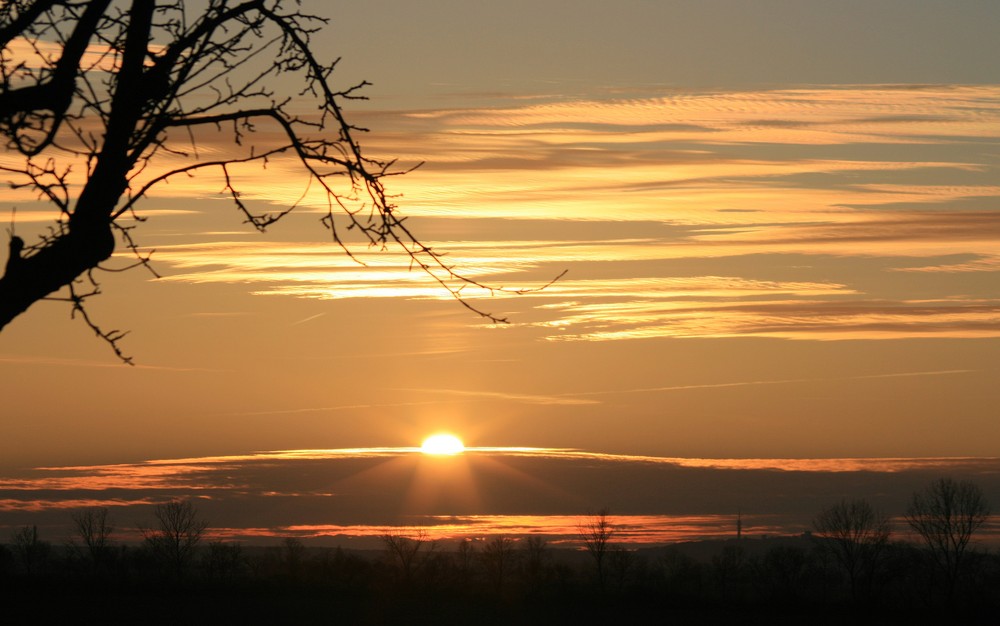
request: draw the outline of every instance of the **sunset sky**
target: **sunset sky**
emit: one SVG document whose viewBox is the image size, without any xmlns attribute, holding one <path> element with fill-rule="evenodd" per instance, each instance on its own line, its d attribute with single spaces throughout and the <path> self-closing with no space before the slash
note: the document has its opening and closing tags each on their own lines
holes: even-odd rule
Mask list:
<svg viewBox="0 0 1000 626">
<path fill-rule="evenodd" d="M 345 526 L 389 520 L 403 508 L 350 508 L 331 494 L 361 476 L 378 492 L 377 467 L 429 463 L 410 448 L 434 431 L 451 431 L 482 451 L 466 455 L 467 490 L 480 498 L 404 509 L 426 515 L 503 515 L 574 515 L 609 506 L 634 515 L 710 515 L 741 507 L 761 516 L 792 513 L 797 521 L 839 497 L 898 491 L 880 502 L 898 516 L 910 491 L 938 471 L 981 478 L 994 507 L 1000 507 L 996 460 L 922 461 L 920 466 L 799 464 L 775 459 L 1000 457 L 1000 106 L 1000 4 L 992 1 L 864 0 L 473 2 L 466 0 L 310 2 L 304 9 L 332 19 L 317 44 L 323 58 L 340 57 L 338 85 L 369 79 L 368 101 L 348 104 L 348 117 L 371 130 L 360 141 L 371 154 L 421 168 L 386 182 L 412 230 L 469 276 L 494 287 L 535 288 L 568 271 L 555 285 L 526 295 L 463 291 L 470 304 L 511 321 L 494 326 L 467 310 L 395 252 L 353 248 L 363 266 L 340 253 L 318 221 L 325 209 L 318 195 L 263 235 L 242 224 L 218 177 L 207 174 L 161 186 L 138 209 L 150 218 L 132 233 L 152 255 L 160 280 L 140 271 L 104 275 L 90 314 L 103 326 L 131 331 L 122 346 L 137 364 L 128 368 L 61 302 L 39 302 L 0 335 L 0 526 L 27 523 L 37 501 L 144 505 L 194 484 L 133 483 L 150 461 L 195 468 L 203 489 L 219 490 L 218 458 L 256 498 L 270 491 L 336 500 L 329 514 L 272 523 Z M 293 163 L 276 161 L 267 170 L 247 169 L 237 177 L 253 207 L 277 208 L 296 201 L 306 188 Z M 568 495 L 548 508 L 505 501 L 510 482 L 489 482 L 491 462 Z M 26 239 L 44 227 L 51 210 L 7 190 L 0 207 Z M 374 449 L 380 452 L 318 454 L 307 471 L 278 450 Z M 568 478 L 571 467 L 590 473 L 635 493 L 622 501 L 590 480 Z M 680 459 L 773 459 L 762 466 L 715 463 L 694 473 Z M 227 150 L 222 134 L 202 139 L 205 152 Z M 120 482 L 95 488 L 80 477 L 109 476 Z M 237 520 L 215 504 L 226 525 L 270 523 Z M 330 482 L 307 480 L 318 468 L 331 472 Z M 60 486 L 44 482 L 54 475 L 80 478 Z M 793 508 L 780 504 L 778 493 L 800 497 Z M 696 485 L 682 496 L 662 485 Z M 748 487 L 758 498 L 724 498 Z"/>
</svg>

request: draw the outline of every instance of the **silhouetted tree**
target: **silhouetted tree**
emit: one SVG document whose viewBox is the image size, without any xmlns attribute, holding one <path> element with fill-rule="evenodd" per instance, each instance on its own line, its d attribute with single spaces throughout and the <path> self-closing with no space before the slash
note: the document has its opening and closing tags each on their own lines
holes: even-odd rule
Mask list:
<svg viewBox="0 0 1000 626">
<path fill-rule="evenodd" d="M 112 535 L 114 528 L 111 522 L 108 509 L 104 507 L 82 509 L 71 514 L 75 539 L 79 539 L 86 554 L 94 568 L 99 568 L 108 561 L 112 553 Z"/>
<path fill-rule="evenodd" d="M 775 545 L 767 550 L 761 558 L 752 561 L 754 576 L 753 581 L 765 595 L 775 601 L 790 604 L 797 603 L 801 598 L 810 565 L 806 551 L 799 547 L 786 545 Z"/>
<path fill-rule="evenodd" d="M 425 562 L 426 553 L 433 551 L 436 547 L 436 543 L 427 541 L 425 534 L 421 532 L 415 537 L 409 537 L 393 532 L 382 535 L 382 540 L 389 563 L 393 566 L 399 581 L 407 585 L 411 584 L 415 575 Z M 423 549 L 424 554 L 420 555 Z"/>
<path fill-rule="evenodd" d="M 530 585 L 535 585 L 543 579 L 545 568 L 550 556 L 547 542 L 543 536 L 539 535 L 533 535 L 526 538 L 522 543 L 522 549 L 523 553 L 522 564 L 523 572 L 525 581 Z"/>
<path fill-rule="evenodd" d="M 485 544 L 481 553 L 481 558 L 486 572 L 496 592 L 501 592 L 512 569 L 515 556 L 514 542 L 512 538 L 501 534 L 493 537 Z"/>
<path fill-rule="evenodd" d="M 292 580 L 298 579 L 301 573 L 306 556 L 306 550 L 304 545 L 299 539 L 292 537 L 287 537 L 282 541 L 281 552 L 281 559 L 285 570 L 285 574 Z"/>
<path fill-rule="evenodd" d="M 475 573 L 475 564 L 477 555 L 474 543 L 472 539 L 467 538 L 459 541 L 456 551 L 456 563 L 457 571 L 463 584 L 467 584 L 471 582 Z"/>
<path fill-rule="evenodd" d="M 857 602 L 863 599 L 870 599 L 877 572 L 884 559 L 891 531 L 889 519 L 877 511 L 864 499 L 850 501 L 844 500 L 820 512 L 813 524 L 820 549 L 831 555 L 847 577 L 852 599 Z"/>
<path fill-rule="evenodd" d="M 47 563 L 51 550 L 51 546 L 48 542 L 41 540 L 36 525 L 22 527 L 14 531 L 11 536 L 11 546 L 15 559 L 21 566 L 26 574 L 30 576 L 40 573 Z"/>
<path fill-rule="evenodd" d="M 337 591 L 348 596 L 356 596 L 366 591 L 371 583 L 371 564 L 368 558 L 360 556 L 352 552 L 346 552 L 341 546 L 334 549 L 326 549 L 322 551 L 316 560 L 319 566 L 322 578 Z"/>
<path fill-rule="evenodd" d="M 745 550 L 742 545 L 724 545 L 719 554 L 713 555 L 711 559 L 711 571 L 719 590 L 719 594 L 723 602 L 729 601 L 734 595 L 734 590 L 742 580 L 746 564 L 746 557 Z"/>
<path fill-rule="evenodd" d="M 6 544 L 0 544 L 0 584 L 5 580 L 7 575 L 12 571 L 13 567 L 14 556 Z"/>
<path fill-rule="evenodd" d="M 621 545 L 613 545 L 608 552 L 607 557 L 607 570 L 611 577 L 614 583 L 616 591 L 620 593 L 624 591 L 631 571 L 637 559 L 635 552 L 628 549 Z"/>
<path fill-rule="evenodd" d="M 174 177 L 210 169 L 245 221 L 260 232 L 296 208 L 297 202 L 273 212 L 256 212 L 245 202 L 237 174 L 242 167 L 259 166 L 283 157 L 295 160 L 306 180 L 302 198 L 311 188 L 325 195 L 326 210 L 320 221 L 349 255 L 335 223 L 341 221 L 375 248 L 396 247 L 468 308 L 494 321 L 505 321 L 473 307 L 459 294 L 464 286 L 481 284 L 456 272 L 439 253 L 413 236 L 383 187 L 384 177 L 394 174 L 393 163 L 365 156 L 356 137 L 364 129 L 348 122 L 341 107 L 345 101 L 361 98 L 358 90 L 368 83 L 338 88 L 331 82 L 337 61 L 325 62 L 314 54 L 313 39 L 326 20 L 299 12 L 298 4 L 279 0 L 208 0 L 202 4 L 178 0 L 78 1 L 54 0 L 8 0 L 0 6 L 0 136 L 5 140 L 6 158 L 0 168 L 13 188 L 27 190 L 51 206 L 57 216 L 40 240 L 29 244 L 12 233 L 5 272 L 0 281 L 0 330 L 37 301 L 65 288 L 64 301 L 126 361 L 117 343 L 124 333 L 102 330 L 88 315 L 83 302 L 99 292 L 95 270 L 104 269 L 116 246 L 116 236 L 135 257 L 134 265 L 151 269 L 148 255 L 135 244 L 127 218 L 142 220 L 139 203 L 151 190 Z M 227 128 L 228 150 L 199 150 L 199 145 Z"/>
<path fill-rule="evenodd" d="M 606 557 L 610 547 L 609 542 L 615 531 L 614 527 L 608 517 L 610 512 L 608 508 L 603 508 L 579 528 L 580 535 L 588 552 L 594 561 L 599 589 L 603 591 L 606 583 Z"/>
<path fill-rule="evenodd" d="M 951 478 L 942 478 L 933 482 L 923 490 L 913 494 L 905 519 L 913 530 L 918 533 L 925 543 L 934 566 L 943 577 L 946 599 L 952 599 L 967 562 L 967 554 L 973 535 L 989 518 L 990 507 L 980 487 L 969 481 L 957 481 Z"/>
<path fill-rule="evenodd" d="M 190 500 L 173 500 L 156 506 L 153 513 L 157 523 L 155 528 L 140 528 L 147 546 L 155 557 L 176 576 L 182 575 L 193 559 L 208 523 L 200 518 L 194 505 Z"/>
<path fill-rule="evenodd" d="M 242 546 L 237 542 L 214 541 L 209 544 L 205 561 L 205 569 L 210 578 L 222 580 L 230 580 L 236 577 L 243 567 L 243 553 Z"/>
<path fill-rule="evenodd" d="M 674 548 L 665 551 L 660 557 L 657 564 L 664 580 L 665 592 L 676 599 L 687 601 L 698 598 L 704 593 L 705 569 L 698 561 L 691 556 Z"/>
</svg>

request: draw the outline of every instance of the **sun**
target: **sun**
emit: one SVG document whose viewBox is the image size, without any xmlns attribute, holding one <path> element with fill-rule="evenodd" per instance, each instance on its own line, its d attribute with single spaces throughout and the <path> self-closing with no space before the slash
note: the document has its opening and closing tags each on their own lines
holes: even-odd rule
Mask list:
<svg viewBox="0 0 1000 626">
<path fill-rule="evenodd" d="M 421 449 L 421 453 L 432 455 L 455 455 L 464 451 L 465 447 L 461 440 L 456 436 L 449 434 L 435 434 L 425 439 L 422 444 Z"/>
</svg>

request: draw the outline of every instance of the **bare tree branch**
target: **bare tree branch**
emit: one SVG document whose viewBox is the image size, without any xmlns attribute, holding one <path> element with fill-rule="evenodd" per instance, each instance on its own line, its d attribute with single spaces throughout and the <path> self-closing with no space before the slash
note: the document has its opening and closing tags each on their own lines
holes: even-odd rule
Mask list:
<svg viewBox="0 0 1000 626">
<path fill-rule="evenodd" d="M 445 254 L 422 242 L 404 222 L 383 184 L 383 178 L 412 171 L 366 155 L 355 137 L 366 130 L 347 121 L 342 102 L 363 98 L 364 82 L 339 89 L 332 81 L 338 60 L 323 63 L 313 54 L 312 38 L 327 21 L 287 7 L 285 0 L 211 0 L 192 17 L 183 0 L 132 0 L 125 6 L 105 0 L 82 3 L 51 0 L 12 0 L 0 9 L 0 136 L 6 139 L 6 151 L 23 157 L 23 165 L 0 165 L 14 189 L 30 190 L 59 211 L 47 233 L 29 245 L 12 234 L 5 274 L 0 279 L 0 330 L 35 303 L 64 289 L 74 317 L 78 315 L 128 363 L 118 346 L 125 333 L 101 330 L 86 312 L 85 301 L 101 291 L 94 270 L 121 271 L 106 265 L 119 240 L 137 259 L 131 266 L 155 271 L 134 240 L 133 226 L 118 223 L 126 215 L 141 221 L 140 201 L 174 176 L 214 169 L 223 179 L 223 189 L 249 224 L 261 232 L 296 209 L 313 190 L 325 196 L 327 208 L 320 221 L 340 248 L 357 261 L 337 228 L 340 221 L 375 249 L 395 248 L 465 307 L 495 324 L 508 321 L 473 304 L 465 297 L 465 288 L 517 294 L 529 291 L 489 285 L 467 276 L 446 260 Z M 272 212 L 257 213 L 248 205 L 234 168 L 255 164 L 263 166 L 279 154 L 291 157 L 305 176 L 304 191 L 297 202 Z M 226 132 L 232 148 L 223 158 L 202 159 L 196 130 L 210 127 Z M 285 80 L 298 79 L 298 98 L 277 95 L 269 85 L 279 73 Z M 278 141 L 269 135 L 260 149 L 249 141 L 260 129 L 278 130 Z M 75 284 L 83 276 L 92 288 L 82 294 Z M 312 103 L 316 113 L 304 116 L 300 104 Z M 53 44 L 62 54 L 51 54 Z"/>
</svg>

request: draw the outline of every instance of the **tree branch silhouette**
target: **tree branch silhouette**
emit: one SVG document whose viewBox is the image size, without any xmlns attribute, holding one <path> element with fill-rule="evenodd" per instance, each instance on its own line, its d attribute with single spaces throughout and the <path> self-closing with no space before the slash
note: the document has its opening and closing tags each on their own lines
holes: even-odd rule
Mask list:
<svg viewBox="0 0 1000 626">
<path fill-rule="evenodd" d="M 123 218 L 143 219 L 137 203 L 172 177 L 213 169 L 224 181 L 223 189 L 247 223 L 261 232 L 296 209 L 313 189 L 325 197 L 326 209 L 320 220 L 340 249 L 356 260 L 337 227 L 342 220 L 373 249 L 397 248 L 463 306 L 495 324 L 508 321 L 471 304 L 462 293 L 468 286 L 495 292 L 522 293 L 533 290 L 488 285 L 463 274 L 438 250 L 422 242 L 404 222 L 383 183 L 385 178 L 411 171 L 364 153 L 356 136 L 368 129 L 349 123 L 341 104 L 361 98 L 366 82 L 337 89 L 331 81 L 339 59 L 325 64 L 313 53 L 312 38 L 328 20 L 303 13 L 283 0 L 212 1 L 195 12 L 182 1 L 132 0 L 125 5 L 99 0 L 84 3 L 53 0 L 11 0 L 0 7 L 0 131 L 8 153 L 23 158 L 21 166 L 0 165 L 13 189 L 29 190 L 58 209 L 58 216 L 40 240 L 29 245 L 11 232 L 6 270 L 0 281 L 0 330 L 40 299 L 62 299 L 128 363 L 118 344 L 125 333 L 102 330 L 86 312 L 85 301 L 100 291 L 95 271 L 116 271 L 104 264 L 116 250 L 116 239 L 137 258 L 129 267 L 150 268 L 150 253 L 141 252 Z M 306 178 L 306 189 L 295 203 L 274 212 L 254 212 L 243 199 L 245 194 L 231 168 L 253 164 L 263 167 L 278 156 L 292 158 Z M 211 129 L 225 133 L 232 148 L 222 158 L 204 159 L 199 148 L 199 134 Z M 272 82 L 280 76 L 282 81 L 297 80 L 298 97 L 280 97 Z M 268 133 L 263 149 L 250 141 Z M 68 289 L 66 299 L 53 296 Z"/>
</svg>

